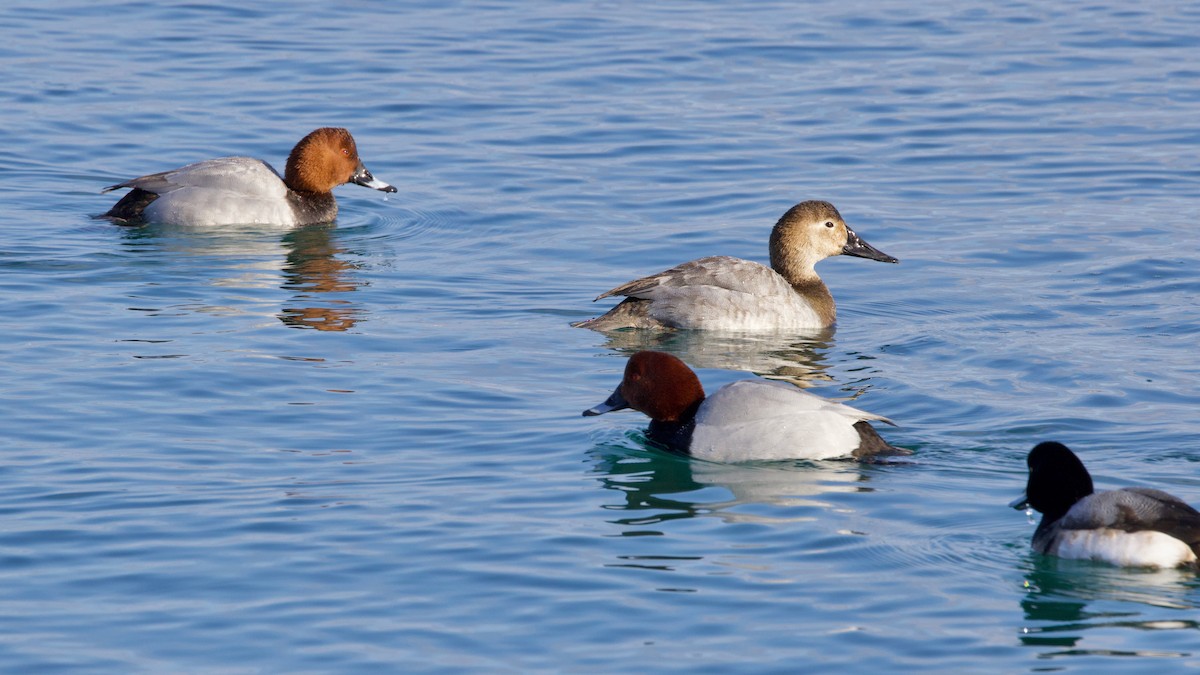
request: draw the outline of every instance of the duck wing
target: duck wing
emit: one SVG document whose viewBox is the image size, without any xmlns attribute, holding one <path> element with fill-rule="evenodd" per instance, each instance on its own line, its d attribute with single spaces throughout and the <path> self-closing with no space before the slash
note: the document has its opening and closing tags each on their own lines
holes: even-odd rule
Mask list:
<svg viewBox="0 0 1200 675">
<path fill-rule="evenodd" d="M 714 256 L 691 261 L 657 274 L 628 282 L 596 297 L 627 296 L 617 313 L 630 315 L 634 318 L 601 317 L 600 323 L 609 321 L 631 326 L 654 325 L 672 328 L 728 330 L 810 330 L 823 328 L 833 322 L 832 299 L 826 290 L 820 299 L 828 302 L 827 317 L 772 269 L 761 264 L 727 256 Z"/>
<path fill-rule="evenodd" d="M 1131 532 L 1151 530 L 1167 534 L 1188 544 L 1194 548 L 1200 546 L 1200 512 L 1178 498 L 1163 491 L 1150 488 L 1134 487 L 1091 494 L 1075 504 L 1059 522 L 1064 529 L 1087 529 L 1108 528 Z"/>
<path fill-rule="evenodd" d="M 681 289 L 698 289 L 706 287 L 756 295 L 765 295 L 792 291 L 791 287 L 780 275 L 770 268 L 758 263 L 728 256 L 710 256 L 681 264 L 659 273 L 630 281 L 597 296 L 595 300 L 616 296 L 624 296 L 645 299 L 655 299 Z"/>
<path fill-rule="evenodd" d="M 247 157 L 225 157 L 195 163 L 171 170 L 139 177 L 104 188 L 103 192 L 124 188 L 133 188 L 160 195 L 186 188 L 197 188 L 218 190 L 237 193 L 248 193 L 258 197 L 284 197 L 287 193 L 287 188 L 279 174 L 265 161 Z"/>
</svg>

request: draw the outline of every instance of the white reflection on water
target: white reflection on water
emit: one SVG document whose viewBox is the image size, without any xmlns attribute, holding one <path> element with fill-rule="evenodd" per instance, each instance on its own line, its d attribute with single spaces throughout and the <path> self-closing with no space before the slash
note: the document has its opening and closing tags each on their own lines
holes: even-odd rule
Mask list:
<svg viewBox="0 0 1200 675">
<path fill-rule="evenodd" d="M 811 521 L 835 505 L 819 497 L 829 493 L 870 491 L 869 479 L 856 462 L 845 461 L 724 464 L 695 460 L 652 449 L 633 451 L 607 446 L 596 450 L 596 469 L 604 486 L 623 495 L 624 503 L 607 507 L 632 513 L 613 522 L 638 526 L 685 517 L 715 516 L 727 522 L 777 523 Z M 770 505 L 768 512 L 756 512 L 739 508 L 747 505 Z"/>
<path fill-rule="evenodd" d="M 1021 645 L 1051 649 L 1038 655 L 1042 658 L 1090 655 L 1159 656 L 1182 657 L 1192 655 L 1188 652 L 1138 648 L 1132 642 L 1127 650 L 1119 648 L 1131 634 L 1112 633 L 1114 628 L 1142 631 L 1200 631 L 1200 621 L 1187 617 L 1177 617 L 1173 613 L 1195 609 L 1194 596 L 1200 584 L 1194 572 L 1178 569 L 1165 570 L 1120 568 L 1090 561 L 1072 560 L 1029 553 L 1024 595 L 1020 602 L 1024 619 L 1018 630 Z"/>
</svg>

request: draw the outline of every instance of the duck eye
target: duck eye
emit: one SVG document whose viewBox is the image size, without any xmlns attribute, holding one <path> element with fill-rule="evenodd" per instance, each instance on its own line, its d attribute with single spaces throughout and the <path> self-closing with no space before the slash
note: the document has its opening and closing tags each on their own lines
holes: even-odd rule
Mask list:
<svg viewBox="0 0 1200 675">
<path fill-rule="evenodd" d="M 828 221 L 824 223 L 827 228 L 832 228 L 834 227 L 834 223 L 831 221 Z"/>
</svg>

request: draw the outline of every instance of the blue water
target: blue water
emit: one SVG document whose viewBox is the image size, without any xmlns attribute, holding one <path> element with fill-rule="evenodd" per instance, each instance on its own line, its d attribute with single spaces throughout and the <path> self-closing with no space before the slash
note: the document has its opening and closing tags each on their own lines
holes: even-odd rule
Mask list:
<svg viewBox="0 0 1200 675">
<path fill-rule="evenodd" d="M 61 3 L 0 7 L 0 369 L 0 669 L 9 672 L 858 672 L 1186 671 L 1200 667 L 1200 580 L 1185 571 L 1149 572 L 1043 558 L 1028 550 L 1032 525 L 1004 505 L 1024 488 L 1024 453 L 1053 437 L 1077 448 L 1101 488 L 1150 483 L 1200 504 L 1197 345 L 1200 297 L 1200 9 L 1187 3 L 865 2 L 742 5 L 696 2 L 521 3 L 499 0 L 429 8 L 401 3 Z M 911 463 L 877 466 L 842 463 L 729 466 L 692 462 L 646 448 L 637 413 L 580 418 L 615 386 L 629 351 L 650 346 L 681 354 L 711 388 L 751 372 L 789 379 L 899 421 L 883 435 L 915 451 Z M 859 234 L 902 264 L 835 258 L 818 267 L 840 304 L 837 332 L 811 339 L 739 335 L 605 335 L 568 326 L 609 306 L 589 300 L 619 282 L 718 252 L 764 261 L 770 225 L 797 200 L 832 200 Z M 102 186 L 216 155 L 252 154 L 280 166 L 294 141 L 323 124 L 350 127 L 366 164 L 399 195 L 343 186 L 337 224 L 297 230 L 122 228 L 94 218 L 116 200 Z"/>
</svg>

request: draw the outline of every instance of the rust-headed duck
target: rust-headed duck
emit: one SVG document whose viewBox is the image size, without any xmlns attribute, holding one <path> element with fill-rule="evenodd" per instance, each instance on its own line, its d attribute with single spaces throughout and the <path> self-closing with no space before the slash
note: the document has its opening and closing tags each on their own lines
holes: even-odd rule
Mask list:
<svg viewBox="0 0 1200 675">
<path fill-rule="evenodd" d="M 337 216 L 337 203 L 331 191 L 336 186 L 351 182 L 385 192 L 396 192 L 396 188 L 373 177 L 359 158 L 354 139 L 347 130 L 340 128 L 320 128 L 305 136 L 290 152 L 283 178 L 265 161 L 247 157 L 227 157 L 203 161 L 172 170 L 144 176 L 105 188 L 104 192 L 128 187 L 132 189 L 103 216 L 123 224 L 148 222 L 186 226 L 209 226 L 239 224 L 269 224 L 296 226 L 332 221 Z"/>
</svg>

